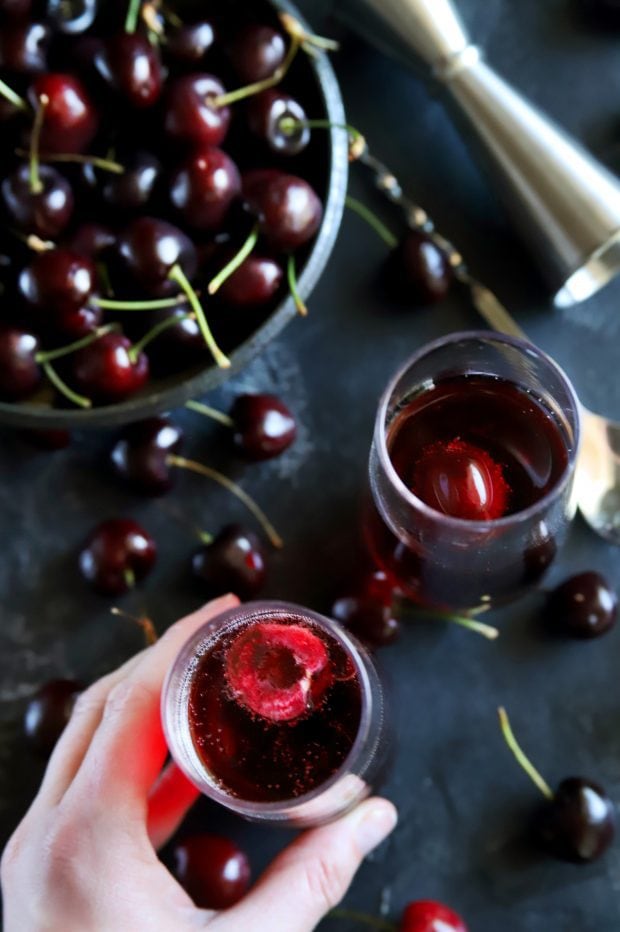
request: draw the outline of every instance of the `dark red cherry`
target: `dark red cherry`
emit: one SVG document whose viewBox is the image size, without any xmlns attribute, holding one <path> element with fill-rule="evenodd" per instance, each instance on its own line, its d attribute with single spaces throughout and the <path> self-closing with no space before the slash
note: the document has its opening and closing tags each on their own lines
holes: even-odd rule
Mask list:
<svg viewBox="0 0 620 932">
<path fill-rule="evenodd" d="M 163 84 L 163 76 L 160 58 L 157 50 L 145 36 L 139 33 L 127 33 L 123 32 L 112 37 L 98 49 L 94 59 L 94 64 L 101 77 L 121 95 L 123 99 L 135 107 L 144 108 L 152 106 L 160 97 Z"/>
<path fill-rule="evenodd" d="M 102 257 L 116 245 L 116 235 L 111 228 L 97 222 L 83 222 L 72 234 L 67 243 L 67 248 L 73 252 L 88 259 L 96 260 Z"/>
<path fill-rule="evenodd" d="M 58 31 L 70 35 L 78 35 L 84 32 L 92 26 L 98 11 L 98 0 L 47 0 L 47 17 Z"/>
<path fill-rule="evenodd" d="M 114 472 L 125 482 L 138 492 L 151 496 L 157 496 L 169 491 L 173 484 L 174 470 L 167 462 L 168 454 L 180 452 L 183 439 L 183 431 L 167 418 L 161 417 L 147 420 L 134 424 L 124 430 L 111 451 L 111 461 Z"/>
<path fill-rule="evenodd" d="M 51 35 L 48 27 L 42 23 L 38 22 L 17 21 L 8 25 L 4 23 L 0 31 L 0 68 L 14 72 L 26 74 L 34 74 L 46 71 L 47 65 L 47 58 Z"/>
<path fill-rule="evenodd" d="M 298 121 L 306 121 L 307 117 L 304 109 L 295 99 L 277 89 L 272 88 L 250 98 L 247 104 L 247 112 L 248 126 L 253 133 L 268 144 L 271 149 L 278 154 L 295 155 L 302 151 L 310 142 L 310 131 L 308 127 L 302 127 L 291 132 L 285 132 L 281 127 L 281 120 L 288 118 Z"/>
<path fill-rule="evenodd" d="M 72 363 L 74 379 L 80 391 L 94 401 L 104 403 L 113 403 L 121 400 L 138 391 L 147 382 L 149 369 L 148 360 L 144 353 L 140 353 L 135 361 L 130 354 L 132 344 L 128 338 L 118 333 L 108 333 L 74 354 Z"/>
<path fill-rule="evenodd" d="M 176 62 L 188 65 L 199 65 L 214 45 L 216 40 L 216 35 L 213 25 L 207 20 L 202 20 L 191 24 L 185 24 L 169 31 L 167 35 L 166 54 Z"/>
<path fill-rule="evenodd" d="M 19 292 L 29 305 L 52 315 L 72 314 L 86 305 L 94 290 L 96 282 L 96 268 L 91 260 L 65 249 L 59 248 L 38 253 L 22 271 L 18 281 Z"/>
<path fill-rule="evenodd" d="M 104 314 L 103 310 L 95 304 L 91 304 L 79 308 L 73 311 L 67 311 L 56 315 L 53 320 L 53 328 L 67 339 L 76 340 L 93 333 L 102 323 Z"/>
<path fill-rule="evenodd" d="M 278 456 L 286 450 L 295 440 L 297 431 L 295 419 L 286 405 L 276 396 L 269 394 L 245 394 L 237 397 L 230 411 L 230 415 L 234 423 L 234 445 L 249 458 L 253 460 L 263 460 Z"/>
<path fill-rule="evenodd" d="M 411 489 L 425 504 L 446 515 L 463 520 L 486 521 L 498 519 L 506 513 L 508 507 L 509 491 L 502 469 L 485 450 L 459 438 L 449 441 L 437 441 L 426 446 L 420 457 L 413 465 L 407 481 Z"/>
<path fill-rule="evenodd" d="M 573 576 L 566 580 L 549 594 L 546 609 L 546 616 L 556 632 L 579 638 L 594 638 L 606 633 L 614 626 L 617 616 L 618 596 L 605 578 L 597 572 L 591 571 Z"/>
<path fill-rule="evenodd" d="M 215 596 L 233 592 L 242 599 L 250 599 L 257 595 L 264 584 L 266 575 L 266 556 L 261 542 L 257 535 L 238 524 L 231 524 L 223 528 L 210 544 L 202 547 L 195 553 L 192 559 L 193 574 L 206 584 L 209 595 Z"/>
<path fill-rule="evenodd" d="M 35 357 L 40 348 L 37 337 L 33 334 L 18 328 L 0 324 L 0 397 L 6 400 L 17 400 L 31 395 L 38 387 L 41 380 L 41 373 Z"/>
<path fill-rule="evenodd" d="M 196 251 L 190 239 L 178 228 L 164 221 L 149 217 L 142 217 L 132 222 L 118 237 L 118 253 L 137 284 L 155 297 L 171 295 L 179 292 L 179 285 L 168 278 L 174 265 L 180 265 L 189 279 L 196 274 L 197 264 Z"/>
<path fill-rule="evenodd" d="M 8 18 L 23 19 L 30 14 L 32 6 L 32 0 L 0 0 L 0 14 Z"/>
<path fill-rule="evenodd" d="M 134 587 L 136 582 L 144 579 L 151 571 L 155 563 L 157 551 L 155 541 L 142 527 L 132 520 L 124 519 L 111 519 L 98 525 L 89 536 L 79 556 L 79 568 L 83 577 L 96 591 L 110 595 L 119 595 Z"/>
<path fill-rule="evenodd" d="M 405 235 L 398 245 L 389 265 L 389 272 L 392 289 L 398 292 L 398 297 L 415 305 L 426 305 L 438 303 L 446 297 L 453 283 L 454 275 L 446 254 L 436 245 L 428 234 L 412 230 Z"/>
<path fill-rule="evenodd" d="M 250 883 L 250 866 L 246 854 L 228 839 L 220 836 L 203 834 L 187 838 L 176 844 L 173 850 L 174 865 L 173 873 L 198 908 L 220 910 L 229 908 L 239 901 L 247 891 Z"/>
<path fill-rule="evenodd" d="M 241 81 L 245 84 L 253 83 L 272 76 L 276 69 L 282 64 L 287 51 L 285 40 L 281 34 L 267 25 L 252 24 L 241 29 L 232 42 L 229 48 L 230 59 Z"/>
<path fill-rule="evenodd" d="M 44 683 L 28 702 L 24 717 L 24 732 L 30 744 L 36 751 L 44 756 L 49 756 L 65 728 L 71 716 L 76 700 L 85 687 L 73 679 L 57 679 Z"/>
<path fill-rule="evenodd" d="M 202 333 L 196 320 L 188 316 L 188 304 L 180 304 L 176 307 L 157 310 L 148 315 L 142 333 L 161 322 L 174 317 L 178 318 L 178 323 L 167 328 L 148 345 L 147 351 L 153 372 L 160 375 L 176 372 L 205 358 L 208 352 Z"/>
<path fill-rule="evenodd" d="M 230 110 L 228 106 L 218 107 L 212 101 L 226 91 L 218 78 L 206 73 L 198 73 L 178 77 L 170 82 L 166 93 L 164 123 L 165 131 L 176 140 L 194 144 L 219 146 L 223 141 L 227 133 L 230 121 Z"/>
<path fill-rule="evenodd" d="M 283 270 L 280 264 L 273 258 L 251 254 L 225 282 L 220 289 L 219 293 L 220 297 L 225 303 L 234 307 L 253 307 L 262 305 L 270 301 L 276 294 L 281 284 L 283 277 Z"/>
<path fill-rule="evenodd" d="M 179 167 L 171 177 L 170 196 L 172 203 L 185 223 L 197 230 L 207 231 L 216 229 L 221 226 L 233 202 L 240 195 L 241 181 L 237 167 L 230 157 L 219 148 L 212 146 L 202 146 L 194 151 Z"/>
<path fill-rule="evenodd" d="M 285 251 L 295 250 L 306 243 L 316 234 L 322 220 L 322 207 L 321 202 L 311 186 L 303 179 L 272 170 L 257 170 L 246 173 L 242 178 L 244 206 L 258 221 L 260 232 L 274 249 Z"/>
<path fill-rule="evenodd" d="M 32 193 L 29 166 L 24 163 L 2 181 L 1 190 L 2 201 L 10 222 L 14 224 L 25 234 L 35 234 L 44 239 L 55 239 L 65 230 L 73 214 L 74 200 L 71 188 L 67 180 L 54 167 L 43 165 L 39 166 L 39 175 L 42 186 L 41 192 Z"/>
<path fill-rule="evenodd" d="M 129 158 L 122 158 L 122 163 L 125 169 L 122 175 L 109 175 L 101 186 L 102 195 L 105 201 L 113 207 L 129 211 L 140 210 L 146 208 L 152 199 L 162 172 L 161 162 L 151 153 L 136 149 Z"/>
<path fill-rule="evenodd" d="M 571 776 L 560 783 L 552 799 L 546 802 L 537 815 L 534 827 L 536 833 L 547 850 L 559 859 L 576 863 L 589 863 L 600 857 L 612 843 L 615 833 L 615 807 L 602 788 L 596 783 Z"/>
<path fill-rule="evenodd" d="M 400 635 L 400 622 L 394 617 L 392 609 L 383 605 L 380 601 L 359 595 L 350 595 L 339 598 L 333 605 L 331 612 L 332 617 L 345 626 L 360 640 L 371 647 L 381 647 L 394 643 Z"/>
<path fill-rule="evenodd" d="M 468 932 L 468 928 L 461 917 L 448 907 L 435 901 L 427 900 L 418 900 L 410 903 L 406 906 L 400 921 L 399 932 Z"/>
<path fill-rule="evenodd" d="M 66 449 L 71 443 L 71 435 L 68 430 L 60 429 L 29 429 L 29 430 L 19 430 L 19 436 L 27 442 L 41 450 L 50 451 L 54 451 Z"/>
<path fill-rule="evenodd" d="M 98 115 L 82 82 L 73 75 L 58 73 L 46 73 L 36 78 L 29 91 L 29 98 L 33 107 L 38 108 L 42 96 L 46 96 L 49 102 L 46 107 L 40 141 L 42 150 L 53 153 L 82 153 L 88 148 L 98 130 L 99 122 Z"/>
</svg>

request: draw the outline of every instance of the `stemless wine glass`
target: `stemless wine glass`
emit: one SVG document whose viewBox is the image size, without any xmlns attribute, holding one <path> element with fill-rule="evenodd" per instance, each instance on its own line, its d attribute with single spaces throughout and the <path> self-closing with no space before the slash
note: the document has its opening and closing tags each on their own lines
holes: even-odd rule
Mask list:
<svg viewBox="0 0 620 932">
<path fill-rule="evenodd" d="M 162 696 L 162 720 L 171 756 L 196 787 L 211 799 L 253 821 L 304 827 L 328 821 L 351 809 L 371 792 L 385 765 L 388 749 L 384 693 L 371 657 L 340 625 L 311 611 L 292 604 L 276 601 L 247 603 L 223 613 L 200 628 L 183 647 L 168 674 Z M 288 683 L 309 697 L 299 716 L 291 717 L 283 707 L 287 697 L 279 694 L 273 702 L 273 713 L 266 720 L 255 706 L 249 709 L 238 688 L 246 689 L 260 705 L 271 688 L 285 690 Z M 290 641 L 299 663 L 286 650 Z M 253 696 L 255 674 L 261 679 Z"/>
<path fill-rule="evenodd" d="M 513 600 L 534 584 L 552 562 L 576 509 L 573 483 L 580 435 L 579 404 L 570 382 L 555 362 L 534 346 L 509 336 L 476 331 L 455 333 L 423 347 L 394 375 L 379 404 L 370 456 L 370 494 L 365 519 L 365 537 L 374 561 L 392 577 L 397 592 L 420 605 L 447 611 L 475 612 Z M 538 482 L 541 492 L 522 499 L 517 508 L 485 520 L 454 517 L 423 501 L 401 477 L 394 464 L 396 431 L 412 411 L 408 428 L 412 446 L 423 436 L 428 444 L 453 442 L 453 450 L 467 449 L 468 441 L 494 451 L 500 460 L 504 455 Z M 450 437 L 443 413 L 431 403 L 439 395 L 456 399 L 460 418 Z M 416 432 L 415 412 L 424 410 L 424 422 Z M 424 469 L 424 456 L 418 462 L 418 472 Z M 450 494 L 450 488 L 441 487 L 438 494 Z M 494 415 L 487 417 L 489 403 Z"/>
</svg>

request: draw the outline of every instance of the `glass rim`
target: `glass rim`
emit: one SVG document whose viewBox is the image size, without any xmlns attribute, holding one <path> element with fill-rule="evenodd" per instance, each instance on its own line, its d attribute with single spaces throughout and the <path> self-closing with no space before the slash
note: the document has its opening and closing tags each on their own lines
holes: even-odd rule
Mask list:
<svg viewBox="0 0 620 932">
<path fill-rule="evenodd" d="M 473 532 L 483 532 L 493 528 L 506 528 L 534 517 L 562 493 L 569 481 L 576 463 L 581 440 L 581 404 L 571 381 L 561 366 L 550 356 L 530 341 L 499 332 L 484 330 L 457 331 L 424 344 L 402 364 L 391 378 L 381 397 L 375 421 L 374 440 L 385 473 L 396 492 L 406 503 L 428 518 L 461 531 L 467 529 Z M 388 407 L 398 383 L 413 365 L 436 350 L 453 343 L 466 341 L 504 344 L 533 355 L 555 372 L 564 384 L 574 413 L 574 442 L 568 453 L 568 460 L 561 475 L 551 489 L 541 498 L 526 508 L 503 517 L 487 520 L 469 520 L 444 514 L 429 506 L 406 486 L 393 465 L 387 446 L 386 424 Z"/>
<path fill-rule="evenodd" d="M 228 809 L 244 816 L 282 815 L 283 820 L 296 810 L 320 798 L 344 776 L 353 771 L 351 762 L 358 758 L 370 731 L 374 700 L 370 679 L 361 659 L 362 645 L 341 626 L 331 619 L 310 609 L 281 600 L 261 600 L 241 604 L 225 611 L 215 618 L 206 622 L 183 644 L 167 674 L 161 696 L 162 723 L 170 753 L 175 742 L 170 739 L 168 725 L 168 707 L 169 687 L 181 659 L 188 666 L 188 655 L 195 655 L 199 646 L 205 649 L 228 625 L 279 613 L 303 620 L 308 619 L 322 626 L 326 625 L 331 633 L 344 647 L 353 661 L 360 684 L 361 703 L 359 728 L 348 754 L 340 766 L 329 778 L 313 789 L 301 795 L 268 802 L 245 800 L 220 788 L 202 761 L 189 735 L 196 762 L 200 764 L 201 776 L 201 785 L 197 785 L 196 774 L 192 774 L 182 761 L 175 761 L 186 776 L 204 795 Z M 189 683 L 193 678 L 193 672 L 175 693 L 182 695 L 185 707 L 189 697 Z M 208 629 L 221 619 L 222 625 L 208 635 Z"/>
</svg>

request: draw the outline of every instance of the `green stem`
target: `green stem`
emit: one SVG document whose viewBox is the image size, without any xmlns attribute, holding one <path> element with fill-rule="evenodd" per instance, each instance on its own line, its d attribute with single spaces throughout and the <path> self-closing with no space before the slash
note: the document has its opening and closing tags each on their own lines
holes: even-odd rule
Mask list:
<svg viewBox="0 0 620 932">
<path fill-rule="evenodd" d="M 336 128 L 345 130 L 348 134 L 350 138 L 350 159 L 353 160 L 359 157 L 366 148 L 366 141 L 364 136 L 354 127 L 346 123 L 333 123 L 325 119 L 298 120 L 288 116 L 283 116 L 279 121 L 279 128 L 287 135 L 292 135 L 299 129 L 307 128 L 310 129 L 329 129 Z"/>
<path fill-rule="evenodd" d="M 91 400 L 73 391 L 60 377 L 51 365 L 49 361 L 43 360 L 41 364 L 46 376 L 50 382 L 60 393 L 77 406 L 87 409 L 92 407 Z"/>
<path fill-rule="evenodd" d="M 26 101 L 15 92 L 10 86 L 0 79 L 0 96 L 4 97 L 9 102 L 19 110 L 27 111 L 29 109 Z"/>
<path fill-rule="evenodd" d="M 62 154 L 46 153 L 39 153 L 39 161 L 50 163 L 71 163 L 87 165 L 91 165 L 96 168 L 112 173 L 121 174 L 125 173 L 125 167 L 121 164 L 105 158 L 89 155 L 84 155 L 73 153 Z M 22 150 L 17 150 L 17 154 L 20 155 Z"/>
<path fill-rule="evenodd" d="M 220 108 L 235 103 L 248 97 L 253 96 L 280 83 L 287 73 L 301 45 L 301 40 L 294 35 L 291 40 L 287 54 L 280 66 L 276 69 L 270 77 L 264 79 L 226 93 L 213 97 L 210 101 L 213 107 Z"/>
<path fill-rule="evenodd" d="M 119 330 L 118 324 L 109 324 L 96 330 L 71 344 L 54 350 L 40 352 L 36 354 L 35 361 L 40 364 L 44 364 L 57 359 L 62 358 L 88 346 L 107 334 Z"/>
<path fill-rule="evenodd" d="M 232 428 L 234 427 L 234 421 L 229 415 L 203 403 L 192 400 L 185 402 L 185 407 L 188 409 L 217 421 L 227 427 Z"/>
<path fill-rule="evenodd" d="M 308 310 L 298 290 L 298 286 L 296 272 L 295 258 L 293 254 L 290 254 L 288 259 L 287 268 L 287 274 L 289 289 L 294 301 L 297 311 L 300 316 L 307 316 Z"/>
<path fill-rule="evenodd" d="M 125 23 L 125 32 L 132 34 L 136 32 L 138 24 L 141 4 L 142 0 L 130 0 Z"/>
<path fill-rule="evenodd" d="M 342 919 L 370 926 L 382 932 L 397 932 L 397 928 L 395 924 L 377 917 L 355 911 L 338 908 L 330 911 L 325 918 Z"/>
<path fill-rule="evenodd" d="M 369 224 L 387 245 L 389 249 L 394 249 L 398 244 L 397 238 L 369 208 L 357 199 L 347 195 L 345 201 L 346 206 Z"/>
<path fill-rule="evenodd" d="M 214 295 L 220 288 L 242 264 L 245 260 L 252 252 L 258 239 L 259 233 L 258 226 L 255 226 L 250 234 L 238 252 L 210 282 L 207 289 L 210 295 Z"/>
<path fill-rule="evenodd" d="M 506 743 L 520 766 L 527 774 L 537 787 L 548 800 L 553 800 L 554 794 L 550 787 L 521 749 L 514 735 L 505 708 L 499 707 L 498 712 L 501 730 Z"/>
<path fill-rule="evenodd" d="M 40 194 L 43 189 L 43 185 L 41 181 L 39 168 L 40 164 L 39 158 L 40 138 L 44 120 L 46 107 L 49 103 L 49 98 L 43 93 L 39 98 L 39 102 L 35 112 L 35 116 L 31 133 L 29 156 L 29 171 L 30 189 L 33 194 Z"/>
<path fill-rule="evenodd" d="M 181 303 L 186 303 L 188 300 L 187 295 L 183 294 L 174 297 L 141 301 L 127 301 L 97 297 L 92 297 L 89 302 L 103 309 L 119 311 L 148 311 L 172 308 L 176 307 Z"/>
<path fill-rule="evenodd" d="M 175 325 L 185 320 L 194 319 L 194 314 L 189 313 L 181 316 L 175 316 L 164 319 L 155 325 L 150 331 L 131 347 L 129 351 L 129 356 L 132 362 L 136 362 L 141 352 L 153 341 L 165 331 Z"/>
<path fill-rule="evenodd" d="M 217 345 L 206 319 L 204 311 L 196 293 L 180 265 L 176 264 L 171 270 L 169 274 L 169 278 L 177 283 L 186 295 L 195 315 L 204 339 L 217 365 L 221 368 L 229 368 L 231 364 L 228 358 Z"/>
<path fill-rule="evenodd" d="M 112 607 L 109 612 L 114 616 L 129 620 L 140 627 L 143 632 L 147 646 L 151 646 L 157 642 L 158 636 L 152 620 L 146 616 L 137 616 L 127 612 L 117 607 Z M 133 582 L 130 588 L 135 585 L 135 576 L 132 570 L 126 570 L 126 576 L 131 575 Z"/>
<path fill-rule="evenodd" d="M 195 472 L 218 483 L 241 501 L 255 517 L 262 527 L 273 546 L 279 549 L 284 545 L 282 539 L 258 504 L 240 487 L 226 476 L 214 469 L 198 462 L 171 454 L 167 456 L 166 461 L 169 465 Z"/>
<path fill-rule="evenodd" d="M 422 607 L 419 612 L 426 616 L 440 620 L 456 624 L 482 636 L 489 640 L 495 640 L 499 635 L 499 630 L 492 626 L 475 620 L 466 616 L 460 616 L 437 610 L 431 610 Z"/>
<path fill-rule="evenodd" d="M 126 568 L 123 573 L 123 577 L 128 590 L 135 588 L 136 583 L 136 579 L 134 571 L 130 568 Z"/>
</svg>

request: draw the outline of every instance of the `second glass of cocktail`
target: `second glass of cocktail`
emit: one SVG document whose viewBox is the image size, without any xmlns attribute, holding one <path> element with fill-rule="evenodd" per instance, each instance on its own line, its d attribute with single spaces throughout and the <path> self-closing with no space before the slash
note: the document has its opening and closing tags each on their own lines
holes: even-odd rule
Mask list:
<svg viewBox="0 0 620 932">
<path fill-rule="evenodd" d="M 561 369 L 535 346 L 510 337 L 482 332 L 456 333 L 425 346 L 402 367 L 389 384 L 380 402 L 370 457 L 370 498 L 365 519 L 365 536 L 374 562 L 388 574 L 396 592 L 420 605 L 447 611 L 474 612 L 515 599 L 534 584 L 551 564 L 576 508 L 573 484 L 579 441 L 579 405 L 573 388 Z"/>
</svg>

